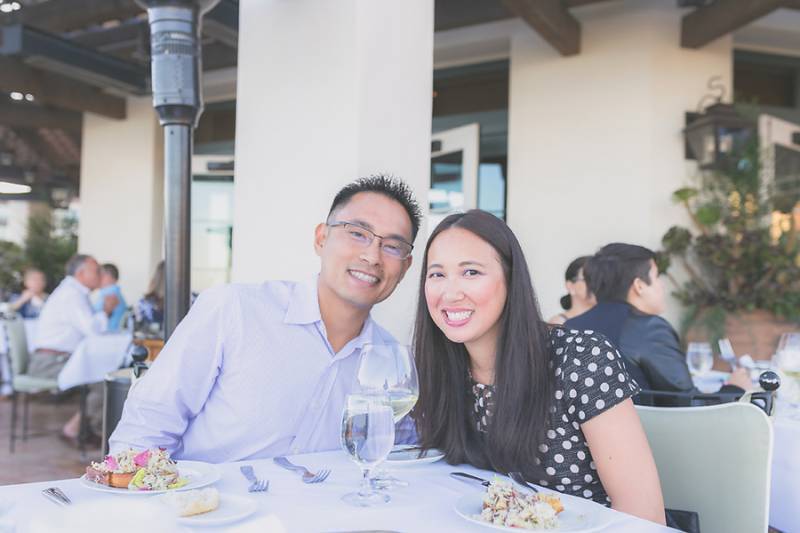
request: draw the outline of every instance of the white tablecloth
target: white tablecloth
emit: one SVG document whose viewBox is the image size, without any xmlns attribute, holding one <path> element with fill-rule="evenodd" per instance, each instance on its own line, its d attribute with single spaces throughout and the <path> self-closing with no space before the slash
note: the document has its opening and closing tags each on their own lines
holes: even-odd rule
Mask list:
<svg viewBox="0 0 800 533">
<path fill-rule="evenodd" d="M 128 349 L 133 336 L 129 332 L 87 336 L 79 345 L 70 357 L 58 377 L 58 385 L 62 391 L 79 385 L 102 382 L 106 374 L 117 369 L 126 362 Z"/>
<path fill-rule="evenodd" d="M 771 480 L 769 524 L 782 531 L 789 532 L 800 531 L 800 410 L 794 409 L 779 401 L 776 405 L 774 414 L 772 418 L 774 431 L 773 460 Z M 727 378 L 728 374 L 721 372 L 710 372 L 702 377 L 693 377 L 695 384 L 701 391 L 710 392 L 717 391 Z"/>
<path fill-rule="evenodd" d="M 340 496 L 356 488 L 360 474 L 356 466 L 340 451 L 294 457 L 295 461 L 312 469 L 329 468 L 333 472 L 323 484 L 305 485 L 296 474 L 280 469 L 269 460 L 248 461 L 254 468 L 257 475 L 270 480 L 269 492 L 249 495 L 246 491 L 248 484 L 239 472 L 240 463 L 221 464 L 222 478 L 216 485 L 220 492 L 249 496 L 258 503 L 258 511 L 252 517 L 235 525 L 221 526 L 217 528 L 197 528 L 196 531 L 236 531 L 237 527 L 246 527 L 268 515 L 275 515 L 287 532 L 312 532 L 358 530 L 394 530 L 406 532 L 487 532 L 491 530 L 463 520 L 453 509 L 455 503 L 463 494 L 484 490 L 480 486 L 467 484 L 449 477 L 448 472 L 465 471 L 489 477 L 489 473 L 462 466 L 454 467 L 441 462 L 429 465 L 400 469 L 392 473 L 410 482 L 409 486 L 391 492 L 392 500 L 388 505 L 375 508 L 355 508 L 341 501 Z M 24 526 L 33 515 L 45 512 L 58 513 L 58 508 L 44 499 L 40 490 L 50 486 L 58 486 L 77 504 L 89 502 L 94 504 L 137 497 L 106 494 L 83 487 L 77 479 L 0 487 L 0 507 L 4 499 L 17 502 L 7 521 L 17 523 L 20 531 L 25 531 Z M 609 520 L 606 532 L 660 533 L 673 530 L 597 505 L 597 511 Z M 569 508 L 571 496 L 562 496 L 563 504 Z"/>
</svg>

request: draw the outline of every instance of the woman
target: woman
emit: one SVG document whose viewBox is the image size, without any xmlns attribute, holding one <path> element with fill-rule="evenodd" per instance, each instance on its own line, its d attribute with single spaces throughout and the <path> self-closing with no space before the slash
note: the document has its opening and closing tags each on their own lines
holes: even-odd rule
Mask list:
<svg viewBox="0 0 800 533">
<path fill-rule="evenodd" d="M 560 303 L 562 307 L 565 311 L 554 316 L 549 319 L 547 323 L 558 325 L 564 324 L 569 319 L 584 313 L 596 305 L 596 298 L 589 290 L 583 274 L 583 267 L 590 256 L 581 256 L 570 263 L 567 268 L 565 275 L 565 286 L 568 293 L 561 298 Z"/>
<path fill-rule="evenodd" d="M 164 261 L 162 260 L 158 264 L 149 285 L 147 292 L 139 301 L 136 308 L 136 314 L 137 322 L 143 325 L 145 330 L 160 330 L 163 326 L 163 316 L 165 288 Z"/>
<path fill-rule="evenodd" d="M 664 524 L 664 509 L 657 471 L 644 433 L 630 398 L 639 388 L 628 376 L 618 352 L 601 335 L 546 326 L 541 319 L 527 266 L 518 241 L 505 223 L 487 212 L 474 210 L 449 216 L 438 225 L 428 242 L 424 258 L 414 341 L 420 380 L 420 396 L 414 412 L 422 447 L 442 449 L 451 464 L 465 463 L 503 473 L 520 471 L 532 482 L 569 494 L 582 496 L 624 512 Z"/>
<path fill-rule="evenodd" d="M 17 313 L 24 319 L 34 319 L 38 318 L 48 296 L 45 290 L 47 283 L 46 275 L 41 270 L 34 268 L 29 268 L 24 271 L 23 278 L 23 283 L 24 289 L 22 293 L 11 301 L 10 308 Z"/>
</svg>

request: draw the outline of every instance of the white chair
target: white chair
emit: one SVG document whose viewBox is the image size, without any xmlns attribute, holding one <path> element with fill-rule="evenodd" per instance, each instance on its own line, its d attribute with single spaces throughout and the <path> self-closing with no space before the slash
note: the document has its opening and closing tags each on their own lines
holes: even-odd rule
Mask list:
<svg viewBox="0 0 800 533">
<path fill-rule="evenodd" d="M 747 403 L 733 403 L 700 407 L 672 407 L 666 408 L 643 406 L 636 407 L 649 441 L 657 465 L 666 507 L 698 512 L 700 521 L 700 528 L 703 533 L 747 533 L 766 532 L 768 528 L 773 432 L 771 422 L 762 409 Z"/>
</svg>

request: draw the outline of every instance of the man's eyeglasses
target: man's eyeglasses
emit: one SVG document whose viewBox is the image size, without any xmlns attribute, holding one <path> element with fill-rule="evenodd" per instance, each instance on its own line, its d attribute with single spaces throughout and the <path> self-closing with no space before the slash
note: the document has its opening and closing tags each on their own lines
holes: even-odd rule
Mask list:
<svg viewBox="0 0 800 533">
<path fill-rule="evenodd" d="M 406 259 L 411 253 L 413 249 L 413 245 L 399 238 L 380 236 L 356 223 L 344 221 L 339 221 L 326 224 L 332 228 L 339 227 L 343 228 L 350 239 L 354 243 L 364 247 L 369 247 L 376 237 L 380 240 L 380 248 L 383 253 L 390 257 L 402 260 Z"/>
</svg>

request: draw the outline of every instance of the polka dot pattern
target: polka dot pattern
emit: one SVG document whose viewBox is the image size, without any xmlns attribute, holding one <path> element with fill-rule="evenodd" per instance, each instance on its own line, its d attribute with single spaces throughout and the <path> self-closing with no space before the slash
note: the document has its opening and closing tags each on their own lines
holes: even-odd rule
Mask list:
<svg viewBox="0 0 800 533">
<path fill-rule="evenodd" d="M 551 330 L 549 342 L 554 380 L 553 385 L 553 404 L 550 408 L 551 415 L 543 442 L 539 444 L 535 463 L 543 468 L 546 479 L 537 480 L 540 485 L 584 497 L 605 505 L 610 502 L 595 471 L 596 467 L 581 428 L 582 424 L 630 397 L 639 391 L 639 387 L 629 376 L 619 353 L 601 334 L 590 331 L 567 330 L 562 327 L 555 327 Z M 494 408 L 493 387 L 477 383 L 469 379 L 474 400 L 473 419 L 479 432 L 485 433 L 491 430 L 491 412 Z"/>
</svg>

